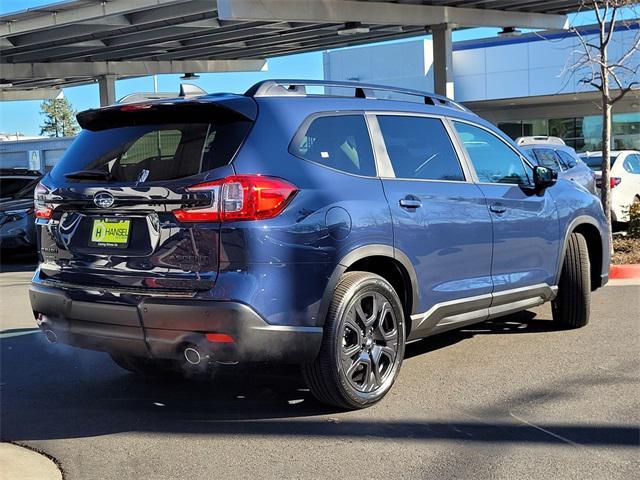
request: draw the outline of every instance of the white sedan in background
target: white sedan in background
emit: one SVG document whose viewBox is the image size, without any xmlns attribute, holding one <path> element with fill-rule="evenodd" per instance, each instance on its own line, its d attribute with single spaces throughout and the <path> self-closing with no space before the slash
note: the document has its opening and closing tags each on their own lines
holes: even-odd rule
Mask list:
<svg viewBox="0 0 640 480">
<path fill-rule="evenodd" d="M 631 150 L 610 151 L 610 159 L 611 169 L 610 176 L 612 220 L 619 222 L 629 222 L 629 209 L 630 205 L 636 202 L 640 202 L 640 152 Z M 588 152 L 580 156 L 590 168 L 596 172 L 596 181 L 599 188 L 600 185 L 602 156 L 602 152 Z"/>
</svg>

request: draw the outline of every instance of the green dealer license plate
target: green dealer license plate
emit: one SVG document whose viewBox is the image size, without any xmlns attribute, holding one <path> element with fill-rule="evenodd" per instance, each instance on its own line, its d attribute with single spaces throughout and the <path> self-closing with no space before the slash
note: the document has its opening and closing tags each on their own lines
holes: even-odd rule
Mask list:
<svg viewBox="0 0 640 480">
<path fill-rule="evenodd" d="M 102 218 L 100 219 L 94 219 L 92 228 L 91 239 L 89 243 L 90 246 L 100 247 L 123 248 L 127 247 L 129 240 L 130 225 L 131 221 L 114 218 Z"/>
</svg>

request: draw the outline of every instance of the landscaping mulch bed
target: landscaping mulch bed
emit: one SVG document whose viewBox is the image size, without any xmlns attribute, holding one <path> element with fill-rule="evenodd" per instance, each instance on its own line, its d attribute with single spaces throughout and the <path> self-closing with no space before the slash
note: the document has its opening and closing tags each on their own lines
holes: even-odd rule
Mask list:
<svg viewBox="0 0 640 480">
<path fill-rule="evenodd" d="M 614 235 L 613 241 L 614 253 L 610 263 L 617 265 L 626 264 L 640 264 L 640 239 Z"/>
</svg>

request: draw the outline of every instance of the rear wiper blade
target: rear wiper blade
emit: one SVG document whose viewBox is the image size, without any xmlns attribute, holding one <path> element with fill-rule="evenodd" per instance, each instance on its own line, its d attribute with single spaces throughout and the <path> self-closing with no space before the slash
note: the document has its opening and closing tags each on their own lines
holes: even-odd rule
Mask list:
<svg viewBox="0 0 640 480">
<path fill-rule="evenodd" d="M 111 180 L 112 176 L 108 171 L 100 170 L 82 170 L 78 171 L 65 174 L 65 178 L 72 179 L 98 179 Z"/>
</svg>

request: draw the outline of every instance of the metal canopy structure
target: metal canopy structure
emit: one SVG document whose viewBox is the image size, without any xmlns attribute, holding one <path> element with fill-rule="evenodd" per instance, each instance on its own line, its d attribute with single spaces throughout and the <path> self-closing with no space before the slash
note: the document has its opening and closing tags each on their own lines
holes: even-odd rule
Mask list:
<svg viewBox="0 0 640 480">
<path fill-rule="evenodd" d="M 101 104 L 113 102 L 115 79 L 163 73 L 198 73 L 228 71 L 254 71 L 264 69 L 265 58 L 375 42 L 433 33 L 436 58 L 436 91 L 446 94 L 450 75 L 451 30 L 455 29 L 482 26 L 558 29 L 566 28 L 566 14 L 578 10 L 580 0 L 465 0 L 211 0 L 71 0 L 0 16 L 0 100 L 50 98 L 56 95 L 60 87 L 99 82 L 101 87 Z"/>
</svg>

